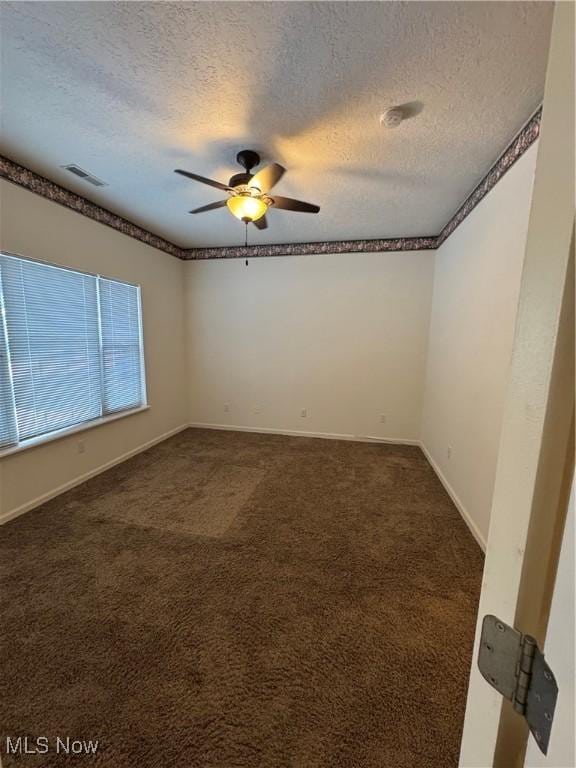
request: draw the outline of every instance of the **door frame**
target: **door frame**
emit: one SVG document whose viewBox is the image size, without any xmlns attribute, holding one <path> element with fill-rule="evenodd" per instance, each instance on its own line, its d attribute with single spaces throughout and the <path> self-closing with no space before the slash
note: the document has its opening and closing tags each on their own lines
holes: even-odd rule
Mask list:
<svg viewBox="0 0 576 768">
<path fill-rule="evenodd" d="M 556 2 L 552 27 L 541 128 L 509 380 L 503 419 L 483 578 L 459 765 L 463 768 L 522 768 L 529 731 L 524 721 L 481 676 L 476 665 L 482 620 L 486 614 L 493 614 L 523 632 L 533 635 L 540 643 L 544 641 L 568 500 L 569 482 L 574 464 L 574 107 L 574 4 Z"/>
</svg>

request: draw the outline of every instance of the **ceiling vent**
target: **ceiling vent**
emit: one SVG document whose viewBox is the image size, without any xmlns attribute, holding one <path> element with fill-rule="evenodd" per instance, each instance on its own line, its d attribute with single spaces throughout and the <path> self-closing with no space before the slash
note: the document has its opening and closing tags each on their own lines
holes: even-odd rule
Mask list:
<svg viewBox="0 0 576 768">
<path fill-rule="evenodd" d="M 101 180 L 83 169 L 77 165 L 73 164 L 68 164 L 61 167 L 78 177 L 91 184 L 97 187 L 102 187 L 107 186 L 107 183 Z"/>
</svg>

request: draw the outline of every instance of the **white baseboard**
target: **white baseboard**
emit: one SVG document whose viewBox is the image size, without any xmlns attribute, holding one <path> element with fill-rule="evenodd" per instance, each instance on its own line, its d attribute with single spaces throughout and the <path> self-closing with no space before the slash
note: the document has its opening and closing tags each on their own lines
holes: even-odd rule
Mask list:
<svg viewBox="0 0 576 768">
<path fill-rule="evenodd" d="M 420 446 L 426 458 L 450 497 L 473 536 L 483 551 L 486 552 L 486 541 L 484 537 L 452 487 L 432 457 L 425 445 L 421 441 Z"/>
<path fill-rule="evenodd" d="M 317 432 L 298 430 L 288 430 L 205 423 L 188 423 L 180 426 L 163 434 L 68 482 L 14 509 L 0 515 L 0 525 L 5 523 L 37 507 L 53 498 L 94 477 L 188 428 L 196 428 L 293 436 L 372 443 L 419 446 L 455 505 L 469 529 L 483 551 L 486 551 L 486 541 L 464 506 L 426 447 L 420 440 L 384 438 L 376 436 L 363 436 L 347 434 Z"/>
<path fill-rule="evenodd" d="M 105 471 L 152 447 L 157 444 L 188 428 L 188 424 L 184 424 L 157 437 L 143 444 L 88 472 L 83 474 L 68 482 L 18 507 L 0 515 L 0 525 L 5 523 L 33 509 L 42 504 Z"/>
<path fill-rule="evenodd" d="M 273 434 L 289 436 L 317 438 L 372 443 L 381 443 L 397 445 L 409 445 L 420 446 L 420 441 L 400 438 L 385 438 L 377 436 L 366 436 L 347 434 L 318 432 L 310 431 L 269 428 L 263 427 L 242 426 L 193 422 L 188 425 L 191 428 L 197 428 L 228 431 L 236 431 L 260 434 Z"/>
<path fill-rule="evenodd" d="M 291 436 L 310 437 L 326 439 L 389 444 L 418 446 L 422 451 L 477 542 L 483 551 L 486 552 L 486 542 L 482 534 L 456 493 L 441 471 L 424 444 L 419 440 L 396 438 L 385 438 L 374 436 L 361 436 L 348 434 L 328 433 L 297 430 L 287 430 L 259 427 L 192 422 L 188 426 L 192 428 L 198 428 L 229 431 L 235 431 L 266 434 L 275 434 Z"/>
</svg>

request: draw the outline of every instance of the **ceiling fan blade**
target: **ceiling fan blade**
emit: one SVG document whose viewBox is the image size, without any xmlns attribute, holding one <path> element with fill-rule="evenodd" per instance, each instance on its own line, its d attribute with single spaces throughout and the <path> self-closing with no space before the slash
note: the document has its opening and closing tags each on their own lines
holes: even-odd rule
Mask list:
<svg viewBox="0 0 576 768">
<path fill-rule="evenodd" d="M 265 215 L 260 218 L 254 221 L 253 222 L 256 227 L 260 230 L 263 230 L 268 228 L 268 223 Z"/>
<path fill-rule="evenodd" d="M 316 205 L 286 197 L 274 196 L 272 199 L 272 206 L 276 208 L 297 212 L 319 213 L 320 207 Z"/>
<path fill-rule="evenodd" d="M 230 191 L 231 187 L 218 181 L 207 178 L 200 175 L 189 172 L 179 169 L 175 169 L 175 172 L 186 177 L 191 179 L 225 191 Z"/>
<path fill-rule="evenodd" d="M 205 205 L 196 209 L 189 211 L 190 214 L 195 214 L 216 209 L 221 208 L 226 206 L 228 200 L 222 200 L 209 204 Z"/>
<path fill-rule="evenodd" d="M 256 173 L 249 182 L 249 185 L 257 187 L 260 191 L 266 193 L 279 181 L 285 172 L 285 169 L 280 165 L 276 163 L 271 163 Z"/>
</svg>

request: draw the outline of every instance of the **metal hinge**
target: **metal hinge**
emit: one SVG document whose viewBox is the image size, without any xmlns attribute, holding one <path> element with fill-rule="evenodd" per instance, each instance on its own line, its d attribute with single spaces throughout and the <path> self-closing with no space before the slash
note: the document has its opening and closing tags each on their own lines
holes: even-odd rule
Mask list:
<svg viewBox="0 0 576 768">
<path fill-rule="evenodd" d="M 514 709 L 527 720 L 530 730 L 542 752 L 547 753 L 554 713 L 558 692 L 558 687 L 554 676 L 535 640 L 532 636 L 523 634 L 492 615 L 486 615 L 483 621 L 478 661 L 480 672 L 490 685 L 512 702 Z"/>
</svg>

